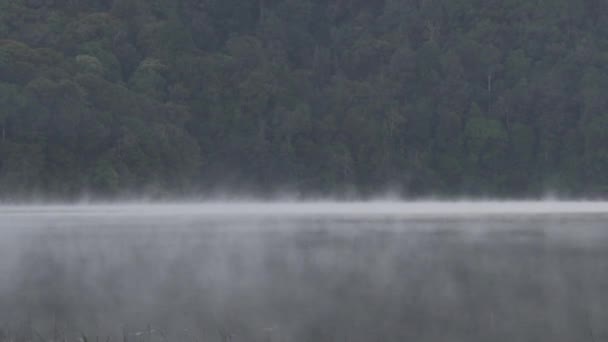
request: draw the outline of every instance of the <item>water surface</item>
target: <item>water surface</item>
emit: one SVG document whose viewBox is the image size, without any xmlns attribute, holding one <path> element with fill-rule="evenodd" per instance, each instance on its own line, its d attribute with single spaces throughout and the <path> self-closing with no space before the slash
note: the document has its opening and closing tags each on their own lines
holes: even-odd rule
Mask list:
<svg viewBox="0 0 608 342">
<path fill-rule="evenodd" d="M 586 203 L 381 203 L 242 204 L 0 207 L 0 341 L 79 340 L 84 333 L 90 340 L 171 341 L 597 341 L 608 339 L 608 235 L 606 228 L 608 205 L 600 202 Z"/>
</svg>

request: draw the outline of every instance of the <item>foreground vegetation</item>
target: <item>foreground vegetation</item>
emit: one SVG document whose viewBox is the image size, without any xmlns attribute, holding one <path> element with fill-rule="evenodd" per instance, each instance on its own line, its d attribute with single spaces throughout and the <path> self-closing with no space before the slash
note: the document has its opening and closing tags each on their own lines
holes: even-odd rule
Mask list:
<svg viewBox="0 0 608 342">
<path fill-rule="evenodd" d="M 535 195 L 549 190 L 571 195 L 604 195 L 608 190 L 608 117 L 607 113 L 608 57 L 607 4 L 601 1 L 451 0 L 344 0 L 85 0 L 81 1 L 1 0 L 0 5 L 0 191 L 3 198 L 45 194 L 51 197 L 73 197 L 87 193 L 110 196 L 136 194 L 180 195 L 226 189 L 262 193 L 283 190 L 313 194 L 342 193 L 368 194 L 389 189 L 405 195 L 447 194 Z"/>
<path fill-rule="evenodd" d="M 188 330 L 181 331 L 170 335 L 160 330 L 155 329 L 149 326 L 145 330 L 141 331 L 130 332 L 125 330 L 120 334 L 99 336 L 87 336 L 87 334 L 80 332 L 68 332 L 57 329 L 50 335 L 44 336 L 38 331 L 34 327 L 26 325 L 18 329 L 8 329 L 4 331 L 0 329 L 0 342 L 109 342 L 113 341 L 126 342 L 159 342 L 180 341 L 199 342 L 209 340 L 223 342 L 227 342 L 232 339 L 231 334 L 220 329 L 214 336 L 208 336 L 204 337 L 194 335 Z M 269 338 L 272 339 L 272 334 L 269 334 Z"/>
</svg>

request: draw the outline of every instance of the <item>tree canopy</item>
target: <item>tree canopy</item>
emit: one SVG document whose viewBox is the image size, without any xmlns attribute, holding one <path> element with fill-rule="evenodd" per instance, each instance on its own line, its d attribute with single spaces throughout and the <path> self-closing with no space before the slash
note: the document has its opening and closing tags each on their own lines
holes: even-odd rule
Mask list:
<svg viewBox="0 0 608 342">
<path fill-rule="evenodd" d="M 51 198 L 75 198 L 85 195 L 116 197 L 134 194 L 181 196 L 229 191 L 266 195 L 284 191 L 308 195 L 351 194 L 362 196 L 390 192 L 405 196 L 536 196 L 550 192 L 571 196 L 603 196 L 608 194 L 608 31 L 608 4 L 597 0 L 379 0 L 0 0 L 0 197 L 7 199 L 40 196 Z"/>
</svg>

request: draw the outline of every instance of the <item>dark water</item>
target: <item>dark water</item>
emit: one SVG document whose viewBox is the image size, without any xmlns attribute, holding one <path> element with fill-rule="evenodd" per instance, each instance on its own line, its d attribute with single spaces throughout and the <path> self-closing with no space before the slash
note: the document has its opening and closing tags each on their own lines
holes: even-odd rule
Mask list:
<svg viewBox="0 0 608 342">
<path fill-rule="evenodd" d="M 122 218 L 84 215 L 34 219 L 21 214 L 0 216 L 0 341 L 74 341 L 86 339 L 91 341 L 364 341 L 608 341 L 608 233 L 605 215 L 581 215 L 507 216 L 411 219 L 318 217 L 215 218 L 193 217 Z"/>
</svg>

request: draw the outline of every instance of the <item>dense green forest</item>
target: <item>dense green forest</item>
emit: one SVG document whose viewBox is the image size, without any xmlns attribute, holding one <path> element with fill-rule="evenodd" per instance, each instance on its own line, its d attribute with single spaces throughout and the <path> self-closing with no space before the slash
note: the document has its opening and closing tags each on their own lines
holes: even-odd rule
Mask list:
<svg viewBox="0 0 608 342">
<path fill-rule="evenodd" d="M 442 195 L 505 196 L 534 196 L 551 192 L 572 196 L 601 196 L 608 193 L 608 2 L 595 0 L 0 0 L 0 196 L 6 199 L 42 195 L 51 198 L 75 198 L 85 194 L 110 197 L 138 194 L 157 196 L 184 196 L 228 191 L 268 195 L 283 192 L 316 195 L 339 194 L 368 195 L 387 191 L 406 196 Z"/>
</svg>

